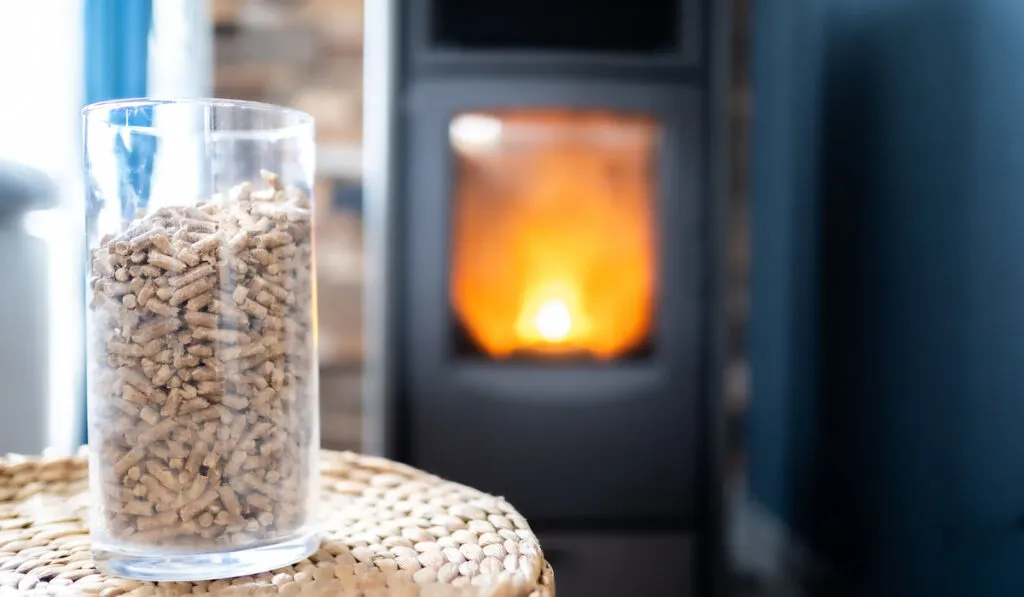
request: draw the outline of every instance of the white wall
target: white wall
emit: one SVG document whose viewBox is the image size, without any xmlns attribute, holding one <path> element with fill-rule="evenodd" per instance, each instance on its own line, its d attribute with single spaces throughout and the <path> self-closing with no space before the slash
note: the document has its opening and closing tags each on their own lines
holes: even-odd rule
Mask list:
<svg viewBox="0 0 1024 597">
<path fill-rule="evenodd" d="M 36 452 L 49 445 L 69 452 L 79 431 L 82 407 L 80 403 L 81 367 L 81 306 L 76 297 L 78 270 L 76 256 L 81 252 L 78 243 L 82 204 L 79 123 L 83 91 L 82 44 L 83 0 L 34 0 L 30 2 L 0 2 L 0 22 L 5 24 L 0 46 L 0 157 L 14 159 L 48 173 L 58 185 L 62 207 L 35 215 L 27 224 L 32 232 L 47 241 L 51 265 L 42 272 L 49 290 L 40 307 L 48 313 L 48 359 L 36 366 L 45 368 L 48 389 L 45 396 L 33 396 L 19 390 L 18 378 L 0 380 L 0 451 Z M 0 334 L 0 360 L 18 350 L 18 338 L 11 334 Z M 16 435 L 27 439 L 11 442 Z M 18 416 L 21 410 L 32 415 Z"/>
<path fill-rule="evenodd" d="M 213 34 L 209 0 L 153 0 L 153 29 L 149 46 L 148 79 L 148 95 L 155 97 L 207 97 L 211 94 L 213 65 Z"/>
</svg>

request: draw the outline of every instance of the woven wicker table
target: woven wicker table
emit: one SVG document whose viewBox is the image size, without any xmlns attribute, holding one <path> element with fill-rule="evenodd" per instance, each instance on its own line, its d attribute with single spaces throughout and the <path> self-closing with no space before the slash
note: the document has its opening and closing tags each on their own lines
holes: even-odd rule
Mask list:
<svg viewBox="0 0 1024 597">
<path fill-rule="evenodd" d="M 303 562 L 259 575 L 196 583 L 149 583 L 110 577 L 97 571 L 92 561 L 87 526 L 87 463 L 85 458 L 40 459 L 19 457 L 0 458 L 0 597 L 8 595 L 133 595 L 328 595 L 344 597 L 446 597 L 451 596 L 554 597 L 554 576 L 527 521 L 504 500 L 385 459 L 323 450 L 321 456 L 324 540 L 319 551 Z"/>
</svg>

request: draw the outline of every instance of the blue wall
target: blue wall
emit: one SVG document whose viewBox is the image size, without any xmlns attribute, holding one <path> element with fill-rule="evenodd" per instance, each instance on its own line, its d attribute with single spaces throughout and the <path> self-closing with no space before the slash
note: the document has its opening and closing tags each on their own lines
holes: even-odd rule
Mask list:
<svg viewBox="0 0 1024 597">
<path fill-rule="evenodd" d="M 833 563 L 848 585 L 860 584 L 868 595 L 997 596 L 1016 594 L 1024 587 L 1024 201 L 1024 2 L 1016 0 L 792 0 L 785 2 L 755 2 L 754 263 L 751 351 L 753 390 L 748 425 L 751 491 Z"/>
<path fill-rule="evenodd" d="M 148 53 L 148 40 L 152 19 L 152 0 L 84 0 L 84 40 L 86 100 L 87 104 L 106 100 L 146 96 Z"/>
</svg>

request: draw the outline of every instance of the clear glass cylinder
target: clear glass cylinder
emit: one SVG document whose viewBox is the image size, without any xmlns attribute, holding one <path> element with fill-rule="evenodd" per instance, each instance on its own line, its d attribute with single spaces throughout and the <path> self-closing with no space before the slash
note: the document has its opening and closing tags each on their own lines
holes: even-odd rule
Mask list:
<svg viewBox="0 0 1024 597">
<path fill-rule="evenodd" d="M 149 580 L 201 580 L 257 573 L 299 561 L 317 549 L 316 513 L 319 428 L 312 192 L 315 161 L 314 120 L 304 113 L 272 105 L 226 100 L 142 100 L 107 101 L 84 108 L 88 259 L 86 317 L 92 546 L 98 567 L 116 575 Z"/>
</svg>

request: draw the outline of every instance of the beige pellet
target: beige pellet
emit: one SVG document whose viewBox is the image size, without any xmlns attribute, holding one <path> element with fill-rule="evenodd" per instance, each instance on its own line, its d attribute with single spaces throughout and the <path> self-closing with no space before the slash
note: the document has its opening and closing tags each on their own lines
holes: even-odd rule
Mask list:
<svg viewBox="0 0 1024 597">
<path fill-rule="evenodd" d="M 209 402 L 202 398 L 193 398 L 183 401 L 178 409 L 178 414 L 183 415 L 192 413 L 203 410 L 209 407 Z"/>
<path fill-rule="evenodd" d="M 150 406 L 146 406 L 141 408 L 139 414 L 139 418 L 151 425 L 155 425 L 160 419 L 160 414 Z"/>
<path fill-rule="evenodd" d="M 215 274 L 215 270 L 213 266 L 209 264 L 202 264 L 185 272 L 178 276 L 169 277 L 168 281 L 169 285 L 174 288 L 179 288 L 195 282 L 202 279 L 206 278 Z"/>
<path fill-rule="evenodd" d="M 247 230 L 240 230 L 228 241 L 227 246 L 233 251 L 239 251 L 248 246 L 249 237 Z"/>
<path fill-rule="evenodd" d="M 273 502 L 267 496 L 256 493 L 251 493 L 245 497 L 246 504 L 251 507 L 256 508 L 262 511 L 271 511 L 273 508 Z"/>
<path fill-rule="evenodd" d="M 229 513 L 236 517 L 240 517 L 242 514 L 242 507 L 238 499 L 237 495 L 233 492 L 229 486 L 221 485 L 217 489 L 221 502 Z"/>
<path fill-rule="evenodd" d="M 219 464 L 221 457 L 218 452 L 211 450 L 203 457 L 202 466 L 211 469 L 217 467 Z M 200 475 L 206 476 L 206 473 L 203 473 L 200 469 Z M 212 437 L 210 439 L 206 441 L 212 441 Z"/>
<path fill-rule="evenodd" d="M 225 361 L 230 361 L 245 358 L 264 353 L 267 350 L 263 344 L 250 343 L 246 344 L 226 347 L 220 351 L 220 357 Z"/>
<path fill-rule="evenodd" d="M 295 242 L 291 235 L 284 231 L 278 230 L 277 231 L 265 233 L 257 237 L 257 246 L 263 249 L 271 249 Z"/>
<path fill-rule="evenodd" d="M 227 394 L 222 397 L 221 402 L 224 405 L 234 410 L 240 410 L 246 408 L 249 404 L 249 400 L 242 396 Z"/>
<path fill-rule="evenodd" d="M 192 484 L 182 493 L 181 506 L 194 502 L 200 498 L 206 491 L 210 485 L 211 475 L 199 475 L 194 479 Z"/>
<path fill-rule="evenodd" d="M 240 330 L 222 329 L 215 329 L 208 327 L 202 327 L 195 330 L 197 339 L 224 343 L 228 344 L 245 343 L 249 342 L 248 334 Z"/>
<path fill-rule="evenodd" d="M 177 272 L 182 271 L 186 268 L 186 264 L 180 260 L 154 250 L 149 252 L 148 259 L 149 264 L 165 270 Z"/>
<path fill-rule="evenodd" d="M 175 317 L 178 313 L 179 309 L 165 302 L 171 295 L 170 291 L 162 292 L 167 289 L 162 288 L 157 291 L 157 295 L 146 302 L 146 308 L 152 312 L 163 317 Z"/>
<path fill-rule="evenodd" d="M 224 391 L 224 383 L 221 381 L 200 381 L 197 385 L 197 391 L 199 395 L 204 396 L 220 394 Z"/>
<path fill-rule="evenodd" d="M 204 458 L 208 452 L 209 448 L 209 443 L 200 440 L 194 443 L 184 464 L 184 469 L 193 475 L 198 474 L 199 470 Z"/>
<path fill-rule="evenodd" d="M 217 298 L 211 298 L 208 307 L 210 312 L 220 315 L 224 320 L 229 322 L 234 326 L 244 329 L 249 328 L 249 317 L 247 313 L 240 309 L 233 303 L 233 299 L 228 296 L 228 300 L 224 300 Z"/>
<path fill-rule="evenodd" d="M 173 511 L 169 511 L 137 519 L 136 526 L 139 531 L 143 531 L 166 527 L 178 521 L 178 513 Z"/>
<path fill-rule="evenodd" d="M 212 295 L 207 294 L 205 295 L 201 295 L 188 300 L 186 303 L 186 309 L 191 312 L 194 311 L 199 311 L 209 305 L 213 299 Z"/>
<path fill-rule="evenodd" d="M 149 453 L 161 462 L 167 462 L 170 458 L 170 451 L 164 443 L 160 442 L 149 446 Z"/>
<path fill-rule="evenodd" d="M 180 353 L 182 354 L 177 355 L 173 361 L 174 366 L 178 370 L 180 375 L 187 380 L 193 380 L 190 369 L 198 366 L 200 362 L 200 358 L 193 354 Z"/>
<path fill-rule="evenodd" d="M 152 396 L 155 390 L 150 381 L 141 370 L 132 367 L 122 366 L 117 370 L 121 379 L 126 385 L 146 396 Z"/>
<path fill-rule="evenodd" d="M 162 232 L 158 231 L 152 237 L 152 244 L 160 253 L 168 254 L 172 252 L 172 248 L 170 240 L 167 235 Z"/>
<path fill-rule="evenodd" d="M 143 356 L 144 353 L 143 346 L 138 344 L 133 343 L 129 344 L 124 342 L 113 341 L 107 343 L 107 349 L 110 354 L 114 354 L 124 356 L 137 358 Z"/>
<path fill-rule="evenodd" d="M 214 523 L 220 526 L 231 526 L 244 524 L 244 520 L 240 515 L 229 512 L 225 510 L 216 514 L 214 521 Z"/>
<path fill-rule="evenodd" d="M 183 226 L 186 231 L 206 233 L 208 235 L 213 233 L 217 230 L 217 226 L 216 222 L 205 217 L 201 218 L 194 218 L 188 213 L 189 217 L 179 220 L 178 224 Z M 192 249 L 195 250 L 194 244 Z M 202 238 L 209 238 L 205 236 Z"/>
<path fill-rule="evenodd" d="M 156 479 L 148 475 L 143 475 L 139 482 L 146 486 L 146 497 L 153 505 L 154 509 L 158 512 L 170 512 L 173 508 L 174 502 L 177 498 L 177 495 L 173 493 Z"/>
<path fill-rule="evenodd" d="M 187 347 L 188 352 L 198 357 L 212 357 L 214 353 L 213 347 L 207 344 L 192 344 Z"/>
<path fill-rule="evenodd" d="M 183 323 L 176 317 L 164 317 L 141 325 L 136 330 L 132 337 L 133 341 L 139 343 L 145 343 L 153 339 L 165 336 L 177 330 Z"/>
<path fill-rule="evenodd" d="M 161 415 L 165 417 L 172 418 L 177 417 L 179 406 L 181 402 L 181 392 L 179 388 L 173 388 L 168 391 L 167 398 L 161 409 Z"/>
<path fill-rule="evenodd" d="M 200 239 L 194 242 L 191 248 L 192 251 L 200 255 L 216 251 L 223 243 L 223 234 L 220 232 L 216 232 Z"/>
<path fill-rule="evenodd" d="M 148 474 L 159 481 L 163 486 L 172 491 L 177 491 L 179 487 L 178 481 L 171 471 L 154 461 L 150 461 L 146 463 L 146 470 Z"/>
<path fill-rule="evenodd" d="M 220 411 L 215 407 L 209 407 L 193 413 L 192 420 L 196 422 L 201 422 L 210 420 L 220 418 Z"/>
<path fill-rule="evenodd" d="M 269 266 L 276 263 L 276 259 L 272 253 L 265 249 L 261 248 L 255 248 L 250 251 L 250 255 L 253 260 L 260 265 L 265 266 Z"/>
<path fill-rule="evenodd" d="M 255 301 L 261 305 L 269 309 L 271 307 L 277 302 L 275 297 L 267 291 L 263 290 L 263 291 L 258 292 L 254 298 Z"/>
<path fill-rule="evenodd" d="M 189 248 L 187 249 L 183 249 L 178 252 L 177 257 L 188 266 L 192 267 L 198 265 L 200 262 L 200 256 Z"/>
<path fill-rule="evenodd" d="M 219 323 L 219 317 L 215 314 L 211 313 L 187 311 L 184 315 L 184 319 L 189 325 L 202 328 L 217 328 Z"/>
<path fill-rule="evenodd" d="M 246 417 L 239 416 L 233 418 L 228 429 L 228 438 L 238 441 L 243 435 L 245 428 L 249 425 L 253 425 L 249 422 L 248 413 Z M 239 446 L 243 446 L 245 444 L 240 443 Z"/>
<path fill-rule="evenodd" d="M 210 291 L 216 286 L 216 280 L 211 276 L 203 278 L 176 289 L 168 302 L 172 305 L 179 305 L 195 297 Z"/>
<path fill-rule="evenodd" d="M 234 451 L 230 456 L 225 466 L 225 473 L 229 476 L 236 474 L 240 471 L 241 466 L 247 456 L 246 452 L 238 451 Z"/>
<path fill-rule="evenodd" d="M 183 521 L 191 520 L 216 500 L 219 496 L 218 491 L 209 488 L 196 499 L 190 502 L 180 509 L 180 516 Z"/>
<path fill-rule="evenodd" d="M 163 359 L 159 356 L 162 351 L 164 340 L 164 338 L 156 338 L 144 344 L 142 352 L 143 356 L 152 357 L 153 362 L 165 362 L 170 359 Z"/>
<path fill-rule="evenodd" d="M 137 404 L 128 402 L 114 401 L 114 406 L 122 412 L 132 418 L 137 418 L 142 407 Z"/>
<path fill-rule="evenodd" d="M 280 246 L 273 249 L 272 253 L 280 264 L 284 259 L 294 257 L 298 252 L 298 250 L 294 244 L 289 244 L 291 245 Z"/>
<path fill-rule="evenodd" d="M 269 313 L 268 309 L 252 299 L 245 299 L 240 306 L 241 310 L 259 319 L 265 318 Z"/>
<path fill-rule="evenodd" d="M 191 379 L 195 381 L 210 381 L 218 379 L 219 375 L 218 373 L 209 367 L 205 366 L 201 366 L 191 370 Z M 200 357 L 194 357 L 197 359 Z"/>
<path fill-rule="evenodd" d="M 266 496 L 275 496 L 279 494 L 278 488 L 271 485 L 262 480 L 258 474 L 251 472 L 245 472 L 242 477 L 246 484 L 251 488 Z"/>
<path fill-rule="evenodd" d="M 152 382 L 154 386 L 160 386 L 164 385 L 169 381 L 173 374 L 172 369 L 166 364 L 162 364 L 156 371 L 152 378 Z"/>
<path fill-rule="evenodd" d="M 182 469 L 184 460 L 190 455 L 190 450 L 185 445 L 184 441 L 180 436 L 175 438 L 172 433 L 172 440 L 168 440 L 167 445 L 170 455 L 180 461 L 171 468 Z M 183 431 L 185 436 L 187 436 L 191 441 L 191 434 L 183 429 L 185 428 L 178 428 Z"/>
<path fill-rule="evenodd" d="M 146 305 L 151 298 L 155 295 L 156 286 L 151 283 L 146 283 L 142 288 L 137 294 L 137 300 L 138 304 L 142 305 Z"/>
<path fill-rule="evenodd" d="M 129 240 L 124 247 L 129 251 L 139 251 L 148 248 L 152 243 L 152 238 L 161 232 L 159 229 L 151 228 L 147 225 L 139 225 L 132 228 L 125 232 L 124 237 Z M 121 253 L 121 247 L 119 244 L 116 248 Z"/>
</svg>

